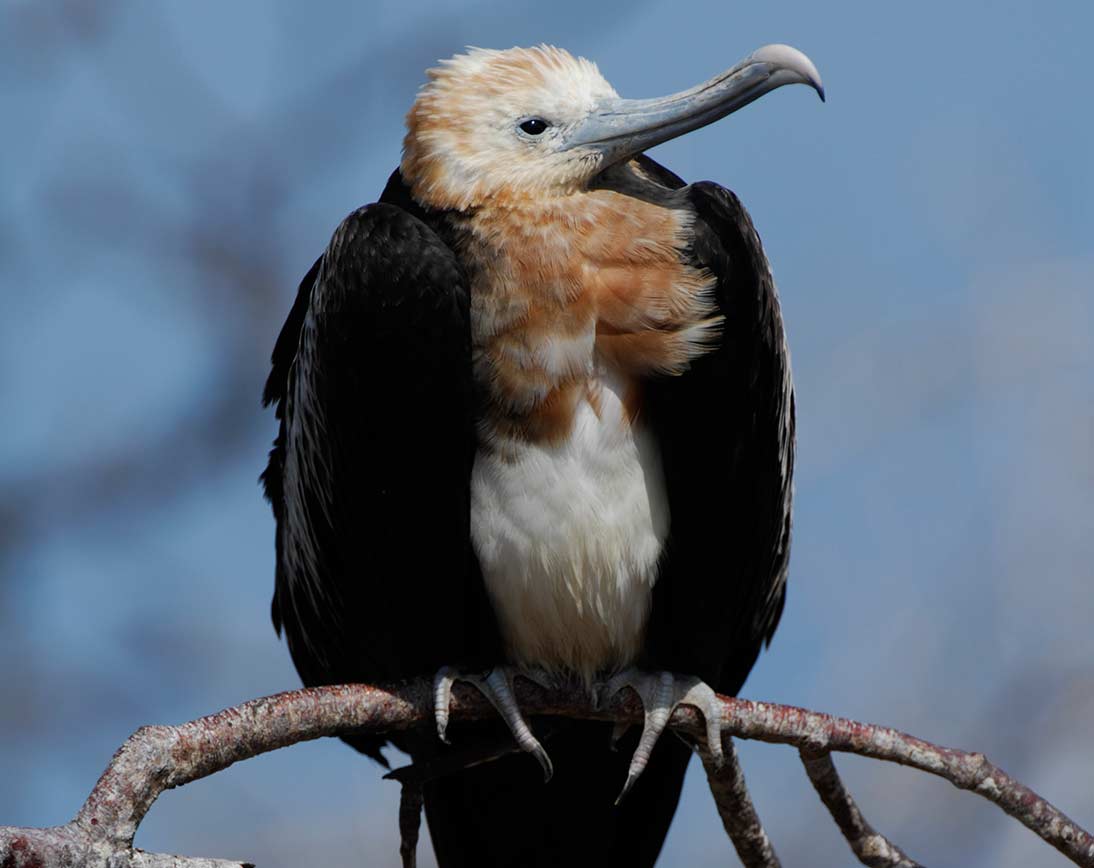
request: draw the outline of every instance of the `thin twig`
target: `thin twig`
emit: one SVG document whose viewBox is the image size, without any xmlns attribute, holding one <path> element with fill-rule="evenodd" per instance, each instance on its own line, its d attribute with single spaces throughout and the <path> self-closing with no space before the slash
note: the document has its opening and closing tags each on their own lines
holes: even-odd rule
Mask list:
<svg viewBox="0 0 1094 868">
<path fill-rule="evenodd" d="M 395 769 L 384 775 L 384 779 L 398 781 L 402 786 L 399 811 L 400 851 L 403 868 L 416 868 L 416 849 L 419 837 L 420 822 L 424 801 L 423 787 L 425 783 L 514 753 L 521 753 L 522 749 L 512 738 L 496 737 L 484 741 L 478 740 L 458 748 L 454 748 L 436 756 L 417 760 L 412 764 Z M 549 728 L 545 727 L 540 732 L 541 736 Z"/>
<path fill-rule="evenodd" d="M 118 854 L 131 853 L 133 835 L 147 811 L 162 791 L 210 775 L 236 762 L 301 741 L 356 731 L 381 733 L 406 730 L 433 721 L 431 685 L 423 680 L 384 689 L 365 685 L 345 685 L 301 690 L 253 700 L 204 718 L 173 727 L 142 727 L 120 748 L 75 819 L 67 825 L 46 830 L 0 828 L 0 864 L 27 865 L 36 857 L 41 867 L 75 864 L 74 853 L 88 866 L 119 864 Z M 793 707 L 721 697 L 725 735 L 793 745 L 811 752 L 844 751 L 922 769 L 991 800 L 1078 865 L 1094 868 L 1094 837 L 1041 797 L 978 754 L 940 747 L 897 731 Z M 594 708 L 586 691 L 576 686 L 549 691 L 531 682 L 517 681 L 516 696 L 526 714 L 639 723 L 643 716 L 638 700 L 624 691 L 603 709 Z M 490 703 L 475 690 L 459 686 L 453 691 L 452 718 L 467 720 L 491 719 L 497 715 Z M 694 740 L 706 734 L 701 714 L 687 705 L 675 709 L 669 726 Z"/>
<path fill-rule="evenodd" d="M 744 868 L 780 868 L 781 863 L 753 805 L 735 747 L 731 738 L 723 738 L 724 763 L 718 768 L 703 741 L 692 744 L 702 762 L 707 775 L 709 786 L 724 827 L 731 840 Z"/>
<path fill-rule="evenodd" d="M 416 868 L 416 851 L 419 835 L 421 816 L 424 800 L 422 786 L 418 781 L 403 781 L 400 800 L 399 812 L 400 852 L 403 868 Z"/>
<path fill-rule="evenodd" d="M 859 861 L 871 868 L 923 868 L 920 864 L 908 857 L 901 849 L 875 830 L 862 814 L 853 798 L 843 785 L 829 753 L 814 754 L 805 750 L 799 752 L 809 779 Z"/>
<path fill-rule="evenodd" d="M 827 751 L 847 752 L 908 766 L 942 777 L 958 787 L 981 795 L 1018 820 L 1078 865 L 1094 868 L 1094 837 L 1046 800 L 993 764 L 982 754 L 939 746 L 891 728 L 868 724 L 790 706 L 726 698 L 726 733 L 739 737 L 792 745 L 816 753 Z"/>
</svg>

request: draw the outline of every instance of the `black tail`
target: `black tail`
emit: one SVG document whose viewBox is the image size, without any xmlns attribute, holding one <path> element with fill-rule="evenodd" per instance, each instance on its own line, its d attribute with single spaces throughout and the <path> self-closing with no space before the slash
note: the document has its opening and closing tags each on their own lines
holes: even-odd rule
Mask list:
<svg viewBox="0 0 1094 868">
<path fill-rule="evenodd" d="M 630 757 L 637 742 L 637 726 L 622 740 L 616 753 L 609 749 L 611 724 L 575 721 L 557 730 L 545 743 L 554 765 L 554 778 L 546 785 L 534 758 L 519 753 L 428 783 L 425 792 L 426 814 L 440 868 L 574 868 L 614 866 L 646 868 L 656 861 L 676 808 L 691 751 L 670 733 L 659 740 L 646 771 L 621 805 L 613 805 L 625 780 Z"/>
</svg>

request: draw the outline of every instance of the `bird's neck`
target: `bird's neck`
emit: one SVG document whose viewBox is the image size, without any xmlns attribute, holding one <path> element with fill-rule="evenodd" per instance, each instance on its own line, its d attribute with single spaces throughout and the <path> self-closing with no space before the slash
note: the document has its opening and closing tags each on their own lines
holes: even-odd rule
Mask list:
<svg viewBox="0 0 1094 868">
<path fill-rule="evenodd" d="M 713 314 L 713 276 L 687 263 L 686 242 L 694 215 L 689 209 L 670 207 L 604 188 L 566 197 L 481 207 L 461 219 L 462 255 L 471 280 L 473 348 L 476 380 L 482 388 L 484 440 L 495 443 L 513 439 L 551 444 L 565 441 L 571 431 L 576 410 L 586 401 L 596 412 L 604 379 L 624 384 L 629 421 L 639 412 L 641 379 L 653 373 L 678 374 L 715 339 L 722 320 Z"/>
</svg>

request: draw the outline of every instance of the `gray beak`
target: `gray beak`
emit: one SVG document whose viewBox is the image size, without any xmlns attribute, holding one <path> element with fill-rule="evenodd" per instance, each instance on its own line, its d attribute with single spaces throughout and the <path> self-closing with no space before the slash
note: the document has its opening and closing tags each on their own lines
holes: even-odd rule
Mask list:
<svg viewBox="0 0 1094 868">
<path fill-rule="evenodd" d="M 614 99 L 598 107 L 568 135 L 564 148 L 591 147 L 603 153 L 603 167 L 633 156 L 656 145 L 714 122 L 734 112 L 769 92 L 786 84 L 802 83 L 814 87 L 823 102 L 825 94 L 817 68 L 805 54 L 787 45 L 775 44 L 760 48 L 729 70 L 691 89 L 666 97 L 642 100 Z"/>
</svg>

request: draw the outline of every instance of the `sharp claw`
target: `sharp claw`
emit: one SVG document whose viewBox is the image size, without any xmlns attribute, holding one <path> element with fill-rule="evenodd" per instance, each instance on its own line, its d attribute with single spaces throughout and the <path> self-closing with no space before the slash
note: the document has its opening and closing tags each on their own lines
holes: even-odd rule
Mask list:
<svg viewBox="0 0 1094 868">
<path fill-rule="evenodd" d="M 669 671 L 652 674 L 629 670 L 611 677 L 598 699 L 604 703 L 625 687 L 633 689 L 642 701 L 645 719 L 642 733 L 631 760 L 625 785 L 616 803 L 620 802 L 632 788 L 647 766 L 654 747 L 667 725 L 672 713 L 679 704 L 687 704 L 696 707 L 704 716 L 709 751 L 716 767 L 721 767 L 725 762 L 721 739 L 722 725 L 722 709 L 713 690 L 703 682 L 696 678 L 676 679 Z M 622 733 L 617 724 L 612 737 L 612 749 Z"/>
<path fill-rule="evenodd" d="M 448 667 L 443 667 L 434 678 L 434 711 L 438 734 L 442 741 L 449 743 L 446 735 L 452 684 L 458 679 L 472 684 L 491 702 L 508 726 L 519 747 L 534 756 L 543 770 L 545 782 L 549 781 L 553 775 L 553 765 L 545 749 L 532 733 L 520 711 L 513 694 L 512 679 L 516 673 L 548 689 L 552 686 L 546 680 L 550 677 L 540 672 L 511 671 L 508 667 L 496 667 L 485 678 L 472 674 L 459 673 Z"/>
<path fill-rule="evenodd" d="M 539 762 L 543 770 L 546 783 L 553 775 L 553 766 L 543 747 L 533 734 L 520 712 L 513 695 L 510 674 L 502 668 L 494 668 L 485 680 L 485 694 L 509 726 L 519 746 L 525 751 L 532 754 Z"/>
<path fill-rule="evenodd" d="M 640 772 L 639 774 L 629 773 L 626 781 L 622 790 L 614 803 L 618 807 L 638 779 Z"/>
<path fill-rule="evenodd" d="M 653 749 L 666 726 L 674 706 L 672 699 L 674 680 L 671 673 L 661 672 L 652 690 L 646 685 L 647 689 L 643 690 L 631 685 L 643 700 L 645 719 L 639 742 L 633 754 L 628 772 L 628 782 L 620 799 L 640 776 L 646 767 Z"/>
<path fill-rule="evenodd" d="M 549 782 L 553 776 L 553 765 L 548 754 L 539 742 L 535 740 L 535 746 L 531 751 L 533 755 L 540 764 L 544 774 L 544 783 Z"/>
</svg>

